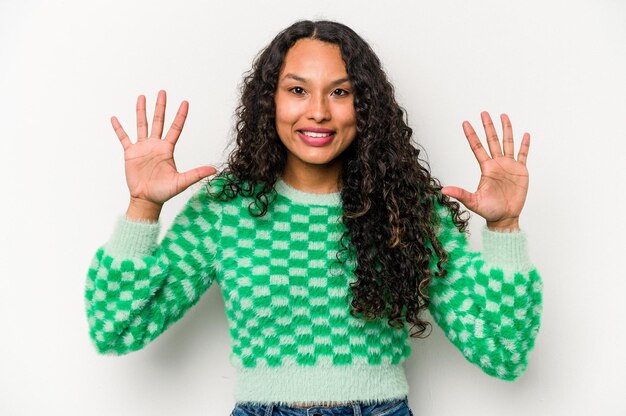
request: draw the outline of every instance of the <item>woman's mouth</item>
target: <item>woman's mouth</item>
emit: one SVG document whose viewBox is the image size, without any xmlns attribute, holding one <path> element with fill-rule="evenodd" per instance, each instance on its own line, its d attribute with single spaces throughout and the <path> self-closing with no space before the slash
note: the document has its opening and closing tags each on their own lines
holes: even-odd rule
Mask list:
<svg viewBox="0 0 626 416">
<path fill-rule="evenodd" d="M 317 147 L 324 146 L 331 142 L 335 136 L 335 132 L 331 130 L 323 129 L 314 129 L 317 131 L 307 130 L 297 130 L 298 135 L 303 142 L 308 145 Z"/>
</svg>

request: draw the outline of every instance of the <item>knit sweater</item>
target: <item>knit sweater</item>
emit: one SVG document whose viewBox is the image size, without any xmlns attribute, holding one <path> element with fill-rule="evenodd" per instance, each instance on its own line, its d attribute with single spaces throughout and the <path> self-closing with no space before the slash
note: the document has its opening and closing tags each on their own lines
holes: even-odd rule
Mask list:
<svg viewBox="0 0 626 416">
<path fill-rule="evenodd" d="M 351 298 L 349 284 L 356 280 L 354 255 L 341 263 L 336 258 L 343 232 L 341 193 L 311 194 L 296 190 L 279 179 L 274 200 L 264 217 L 253 217 L 247 209 L 254 198 L 238 196 L 226 203 L 208 195 L 204 186 L 191 197 L 159 244 L 160 222 L 132 221 L 121 215 L 108 242 L 97 250 L 86 276 L 85 303 L 91 337 L 99 354 L 121 355 L 143 348 L 184 315 L 216 280 L 223 298 L 230 335 L 230 362 L 236 368 L 235 400 L 257 404 L 330 403 L 356 400 L 371 403 L 403 397 L 409 393 L 403 363 L 411 353 L 407 324 L 402 328 L 390 328 L 386 318 L 371 320 L 358 319 L 349 314 Z M 433 277 L 429 288 L 431 316 L 467 360 L 479 366 L 486 374 L 511 381 L 526 371 L 528 353 L 533 347 L 540 325 L 542 280 L 528 258 L 524 232 L 495 232 L 482 228 L 483 253 L 470 251 L 466 236 L 455 227 L 448 209 L 437 204 L 439 217 L 438 238 L 449 255 L 445 278 Z M 436 270 L 435 258 L 430 267 Z"/>
</svg>

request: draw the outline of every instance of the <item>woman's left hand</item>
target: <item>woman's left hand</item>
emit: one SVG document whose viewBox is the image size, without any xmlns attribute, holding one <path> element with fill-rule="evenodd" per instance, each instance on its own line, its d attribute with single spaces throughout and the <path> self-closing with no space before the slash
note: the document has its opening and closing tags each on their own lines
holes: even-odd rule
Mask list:
<svg viewBox="0 0 626 416">
<path fill-rule="evenodd" d="M 472 193 L 462 188 L 450 186 L 443 187 L 441 192 L 458 200 L 470 210 L 486 219 L 488 228 L 492 230 L 519 230 L 519 217 L 526 198 L 528 186 L 528 172 L 526 164 L 530 142 L 530 134 L 526 132 L 523 136 L 517 159 L 514 158 L 514 143 L 511 122 L 506 114 L 500 115 L 503 128 L 503 153 L 498 136 L 488 113 L 482 111 L 481 116 L 491 157 L 483 147 L 479 138 L 469 122 L 463 121 L 463 129 L 472 150 L 480 166 L 481 176 L 476 192 Z"/>
</svg>

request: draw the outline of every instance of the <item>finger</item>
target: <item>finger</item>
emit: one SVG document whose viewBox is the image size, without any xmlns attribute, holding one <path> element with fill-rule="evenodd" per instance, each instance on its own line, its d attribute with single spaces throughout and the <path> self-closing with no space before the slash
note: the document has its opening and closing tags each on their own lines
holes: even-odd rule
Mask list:
<svg viewBox="0 0 626 416">
<path fill-rule="evenodd" d="M 150 136 L 152 138 L 161 138 L 162 133 L 163 129 L 165 112 L 166 104 L 166 91 L 162 90 L 158 92 L 157 100 L 155 110 L 153 118 L 152 129 Z"/>
<path fill-rule="evenodd" d="M 183 101 L 180 106 L 175 118 L 170 128 L 167 133 L 165 140 L 170 142 L 175 145 L 182 131 L 188 112 L 188 107 L 189 105 L 187 101 Z"/>
<path fill-rule="evenodd" d="M 441 193 L 449 196 L 456 199 L 465 205 L 470 210 L 474 211 L 477 205 L 476 195 L 462 188 L 453 186 L 446 186 L 441 189 Z"/>
<path fill-rule="evenodd" d="M 472 151 L 480 164 L 490 159 L 489 155 L 487 153 L 470 123 L 464 120 L 463 125 L 463 129 Z"/>
<path fill-rule="evenodd" d="M 502 157 L 502 152 L 499 140 L 494 126 L 490 116 L 488 112 L 484 111 L 481 114 L 481 118 L 487 138 L 487 142 L 492 158 Z"/>
<path fill-rule="evenodd" d="M 140 95 L 137 100 L 136 110 L 137 130 L 137 135 L 138 141 L 140 141 L 148 138 L 148 125 L 146 115 L 146 98 L 144 95 Z"/>
<path fill-rule="evenodd" d="M 504 156 L 507 157 L 514 158 L 514 143 L 512 127 L 509 117 L 505 114 L 501 114 L 501 120 L 503 128 L 503 140 Z"/>
<path fill-rule="evenodd" d="M 125 132 L 117 118 L 114 115 L 111 119 L 111 123 L 116 134 L 124 149 L 125 150 L 132 145 L 132 144 L 126 132 Z"/>
<path fill-rule="evenodd" d="M 181 173 L 179 177 L 178 188 L 179 186 L 179 192 L 182 192 L 190 186 L 204 178 L 209 176 L 215 173 L 216 169 L 210 166 L 203 166 Z"/>
<path fill-rule="evenodd" d="M 518 154 L 518 161 L 525 165 L 526 165 L 526 162 L 529 150 L 530 142 L 530 135 L 529 133 L 525 133 L 522 139 L 521 145 Z"/>
</svg>

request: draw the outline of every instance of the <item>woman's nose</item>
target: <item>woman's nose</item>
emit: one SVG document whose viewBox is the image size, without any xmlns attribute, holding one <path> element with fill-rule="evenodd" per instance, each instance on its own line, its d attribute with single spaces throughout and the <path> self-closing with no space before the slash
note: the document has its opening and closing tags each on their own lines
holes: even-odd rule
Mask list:
<svg viewBox="0 0 626 416">
<path fill-rule="evenodd" d="M 312 95 L 309 104 L 307 117 L 315 121 L 320 122 L 331 118 L 328 100 L 326 96 L 321 94 L 317 95 Z"/>
</svg>

